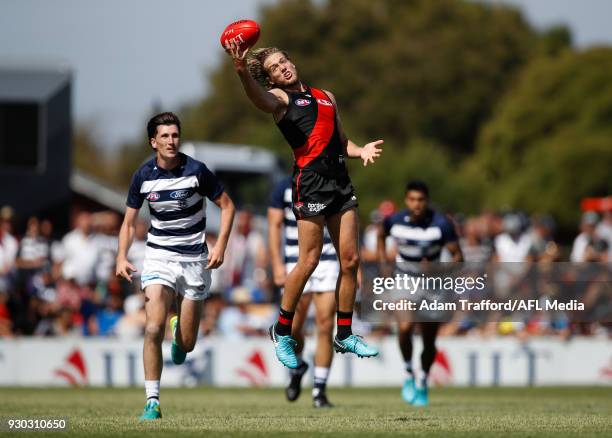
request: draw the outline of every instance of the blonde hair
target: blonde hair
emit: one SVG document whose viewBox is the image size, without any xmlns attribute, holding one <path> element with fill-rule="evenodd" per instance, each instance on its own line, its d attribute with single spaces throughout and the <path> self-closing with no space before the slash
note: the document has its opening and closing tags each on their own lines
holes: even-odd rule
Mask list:
<svg viewBox="0 0 612 438">
<path fill-rule="evenodd" d="M 254 79 L 263 87 L 267 90 L 275 87 L 270 83 L 269 76 L 263 65 L 266 58 L 275 53 L 281 53 L 289 60 L 289 56 L 287 52 L 275 47 L 267 47 L 265 48 L 260 48 L 252 51 L 249 55 L 247 63 L 249 72 Z"/>
</svg>

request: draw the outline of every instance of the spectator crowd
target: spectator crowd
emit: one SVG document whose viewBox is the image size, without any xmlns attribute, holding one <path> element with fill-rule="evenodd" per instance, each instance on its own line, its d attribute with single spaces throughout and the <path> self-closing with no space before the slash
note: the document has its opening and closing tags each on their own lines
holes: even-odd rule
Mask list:
<svg viewBox="0 0 612 438">
<path fill-rule="evenodd" d="M 109 336 L 123 338 L 136 338 L 142 336 L 145 320 L 143 295 L 140 291 L 139 273 L 142 269 L 148 224 L 141 219 L 137 225 L 135 239 L 128 256 L 138 270 L 131 284 L 115 276 L 115 261 L 121 217 L 115 212 L 79 212 L 74 215 L 71 230 L 63 236 L 56 235 L 53 222 L 43 218 L 29 217 L 23 229 L 17 229 L 15 213 L 10 206 L 0 208 L 0 337 L 33 336 Z M 501 213 L 488 211 L 476 216 L 450 215 L 456 227 L 465 261 L 483 263 L 492 261 L 533 263 L 569 261 L 609 263 L 612 245 L 612 212 L 603 213 L 587 212 L 583 214 L 579 231 L 570 248 L 560 245 L 556 239 L 555 220 L 549 216 L 530 217 L 520 212 Z M 206 302 L 204 315 L 201 322 L 201 333 L 235 337 L 264 335 L 276 315 L 279 293 L 271 280 L 267 243 L 262 218 L 255 217 L 248 211 L 239 211 L 237 215 L 223 266 L 214 272 L 210 298 Z M 498 334 L 590 334 L 602 332 L 610 336 L 610 327 L 597 323 L 573 325 L 566 317 L 565 322 L 534 327 L 527 322 L 499 321 L 486 327 L 459 321 L 450 322 L 441 333 L 456 334 L 493 331 Z M 363 230 L 361 256 L 364 276 L 375 271 L 378 265 L 376 248 L 378 224 L 397 209 L 392 201 L 384 201 L 370 216 L 370 222 Z M 394 325 L 379 326 L 362 322 L 360 329 L 382 334 L 391 333 Z M 389 261 L 394 259 L 394 246 L 389 242 Z M 215 233 L 208 233 L 209 246 L 214 243 Z"/>
</svg>

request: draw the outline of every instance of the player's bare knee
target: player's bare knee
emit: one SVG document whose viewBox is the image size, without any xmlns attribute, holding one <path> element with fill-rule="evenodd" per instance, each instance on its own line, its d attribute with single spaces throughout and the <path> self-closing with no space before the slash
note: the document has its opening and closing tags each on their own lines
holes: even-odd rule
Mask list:
<svg viewBox="0 0 612 438">
<path fill-rule="evenodd" d="M 318 265 L 319 261 L 319 254 L 313 252 L 313 253 L 307 255 L 303 260 L 303 264 L 304 268 L 309 274 L 309 277 L 311 273 L 312 274 Z"/>
<path fill-rule="evenodd" d="M 156 343 L 161 343 L 164 337 L 165 327 L 163 324 L 155 323 L 147 323 L 145 327 L 144 335 L 147 340 L 152 341 Z"/>
<path fill-rule="evenodd" d="M 359 267 L 359 257 L 357 253 L 352 253 L 346 254 L 341 255 L 340 260 L 340 266 L 341 270 L 344 275 L 351 274 L 356 274 Z"/>
<path fill-rule="evenodd" d="M 333 317 L 321 317 L 316 319 L 317 332 L 317 336 L 326 338 L 330 338 L 333 332 L 334 325 L 334 321 Z"/>
</svg>

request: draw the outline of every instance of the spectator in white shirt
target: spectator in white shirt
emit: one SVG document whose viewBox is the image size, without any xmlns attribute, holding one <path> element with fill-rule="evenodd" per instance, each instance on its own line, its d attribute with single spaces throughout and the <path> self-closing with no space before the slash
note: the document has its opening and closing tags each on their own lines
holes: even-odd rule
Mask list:
<svg viewBox="0 0 612 438">
<path fill-rule="evenodd" d="M 608 257 L 612 259 L 612 210 L 604 213 L 603 219 L 600 222 L 596 228 L 596 233 L 599 238 L 606 241 L 608 245 Z"/>
<path fill-rule="evenodd" d="M 91 237 L 91 214 L 87 212 L 80 212 L 75 219 L 75 229 L 65 235 L 62 241 L 63 251 L 63 258 L 62 275 L 66 278 L 74 278 L 77 284 L 82 285 L 90 284 L 94 279 L 94 270 L 96 262 L 98 258 L 98 249 Z"/>
<path fill-rule="evenodd" d="M 593 244 L 596 239 L 595 231 L 600 217 L 594 212 L 587 212 L 583 214 L 581 222 L 581 232 L 574 241 L 570 257 L 570 262 L 584 262 L 588 261 L 587 258 L 588 248 L 593 245 Z"/>
<path fill-rule="evenodd" d="M 19 245 L 17 240 L 9 233 L 10 225 L 5 224 L 10 220 L 5 213 L 5 207 L 0 214 L 0 292 L 5 291 L 10 291 L 12 283 L 12 276 L 15 266 Z"/>
<path fill-rule="evenodd" d="M 522 262 L 527 261 L 532 245 L 532 240 L 529 234 L 525 233 L 521 217 L 517 214 L 512 213 L 506 215 L 503 220 L 503 227 L 504 231 L 495 238 L 494 247 L 497 261 L 502 262 Z"/>
</svg>

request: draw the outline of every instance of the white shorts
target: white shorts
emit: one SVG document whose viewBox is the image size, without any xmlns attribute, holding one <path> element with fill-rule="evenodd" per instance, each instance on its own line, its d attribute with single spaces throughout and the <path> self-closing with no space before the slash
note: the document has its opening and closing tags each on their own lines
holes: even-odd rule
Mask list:
<svg viewBox="0 0 612 438">
<path fill-rule="evenodd" d="M 148 285 L 159 284 L 165 285 L 173 289 L 174 291 L 191 300 L 203 300 L 207 298 L 211 283 L 211 271 L 204 269 L 207 263 L 207 260 L 195 261 L 191 262 L 185 261 L 175 261 L 151 259 L 145 259 L 141 276 L 141 288 L 144 290 Z"/>
<path fill-rule="evenodd" d="M 319 263 L 316 269 L 307 281 L 303 291 L 303 293 L 315 293 L 335 291 L 339 272 L 339 263 L 336 261 L 325 261 Z M 295 267 L 296 263 L 286 264 L 286 269 L 288 274 Z"/>
</svg>

